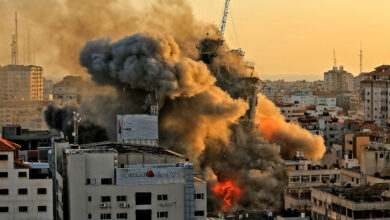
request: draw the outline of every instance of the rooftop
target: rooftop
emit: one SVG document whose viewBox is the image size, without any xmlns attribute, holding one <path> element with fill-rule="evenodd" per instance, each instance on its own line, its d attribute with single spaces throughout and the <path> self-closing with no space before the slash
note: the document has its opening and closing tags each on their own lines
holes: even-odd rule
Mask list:
<svg viewBox="0 0 390 220">
<path fill-rule="evenodd" d="M 131 144 L 125 143 L 121 143 L 105 141 L 106 142 L 102 142 L 87 144 L 80 145 L 80 150 L 99 149 L 106 150 L 112 149 L 118 151 L 118 153 L 147 153 L 161 155 L 165 155 L 177 157 L 186 158 L 186 157 L 180 154 L 162 147 L 142 146 L 137 145 L 137 146 Z"/>
<path fill-rule="evenodd" d="M 390 198 L 387 197 L 383 195 L 385 191 L 386 191 L 390 190 L 390 184 L 388 183 L 376 183 L 378 184 L 368 185 L 369 184 L 350 188 L 346 186 L 338 187 L 340 186 L 324 187 L 319 187 L 315 189 L 317 189 L 324 192 L 332 194 L 341 198 L 356 202 L 371 202 L 386 201 L 390 201 Z"/>
<path fill-rule="evenodd" d="M 21 146 L 15 143 L 8 141 L 4 139 L 0 138 L 0 151 L 13 151 L 17 150 L 21 148 Z"/>
</svg>

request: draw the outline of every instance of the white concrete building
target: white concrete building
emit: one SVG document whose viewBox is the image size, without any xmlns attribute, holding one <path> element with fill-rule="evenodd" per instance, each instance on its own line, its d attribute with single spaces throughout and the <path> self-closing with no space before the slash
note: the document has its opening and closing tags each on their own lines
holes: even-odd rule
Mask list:
<svg viewBox="0 0 390 220">
<path fill-rule="evenodd" d="M 207 197 L 206 182 L 194 177 L 193 164 L 187 162 L 183 156 L 160 147 L 144 146 L 138 146 L 121 143 L 101 143 L 78 146 L 72 150 L 68 143 L 56 143 L 55 156 L 55 167 L 58 185 L 55 190 L 58 198 L 56 212 L 60 219 L 124 219 L 147 220 L 170 219 L 175 220 L 180 219 L 191 220 L 206 219 L 207 213 Z"/>
<path fill-rule="evenodd" d="M 286 121 L 290 122 L 291 121 L 298 121 L 298 118 L 303 117 L 305 112 L 304 105 L 300 103 L 277 103 L 276 105 L 280 110 L 282 115 L 284 115 L 286 119 Z"/>
<path fill-rule="evenodd" d="M 22 162 L 19 157 L 19 152 L 20 146 L 16 144 L 0 138 L 0 219 L 9 220 L 13 219 L 20 220 L 49 220 L 53 219 L 53 208 L 52 181 L 48 175 L 39 172 L 40 169 L 32 169 L 29 165 Z"/>
<path fill-rule="evenodd" d="M 390 114 L 389 110 L 390 106 L 390 102 L 388 101 L 390 97 L 390 65 L 384 65 L 378 67 L 372 72 L 365 75 L 366 78 L 361 82 L 361 89 L 360 87 L 361 95 L 361 104 L 363 108 L 364 112 L 364 119 L 366 120 L 375 121 L 376 124 L 380 126 L 387 126 L 389 124 Z"/>
</svg>

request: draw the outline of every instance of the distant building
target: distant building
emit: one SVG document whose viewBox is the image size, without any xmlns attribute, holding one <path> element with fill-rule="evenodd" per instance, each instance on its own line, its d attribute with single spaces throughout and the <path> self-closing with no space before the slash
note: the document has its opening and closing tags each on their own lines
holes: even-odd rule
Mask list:
<svg viewBox="0 0 390 220">
<path fill-rule="evenodd" d="M 353 133 L 349 134 L 345 134 L 344 139 L 344 147 L 343 151 L 346 158 L 344 159 L 357 159 L 358 163 L 361 164 L 361 152 L 366 148 L 370 146 L 370 138 L 368 134 L 362 133 Z"/>
<path fill-rule="evenodd" d="M 305 109 L 304 111 L 304 105 L 299 103 L 277 103 L 276 106 L 281 109 L 281 114 L 285 116 L 287 122 L 288 121 L 298 121 L 298 117 L 299 118 L 304 116 Z"/>
<path fill-rule="evenodd" d="M 160 147 L 142 146 L 135 146 L 130 144 L 116 143 L 97 143 L 72 147 L 65 143 L 56 143 L 53 153 L 50 157 L 51 168 L 56 175 L 55 192 L 57 196 L 56 214 L 61 219 L 128 219 L 141 220 L 164 219 L 205 220 L 207 215 L 207 196 L 206 183 L 194 176 L 193 164 L 187 162 L 183 156 Z"/>
<path fill-rule="evenodd" d="M 361 165 L 361 173 L 364 175 L 379 177 L 387 179 L 390 181 L 390 148 L 386 148 L 374 149 L 370 148 L 370 149 L 363 150 L 361 153 L 362 160 Z"/>
<path fill-rule="evenodd" d="M 390 102 L 388 101 L 390 98 L 390 65 L 381 65 L 383 66 L 376 67 L 374 71 L 369 73 L 365 75 L 365 79 L 361 83 L 361 100 L 364 112 L 364 116 L 365 120 L 375 121 L 376 124 L 380 126 L 388 126 L 390 117 Z"/>
<path fill-rule="evenodd" d="M 53 80 L 49 80 L 45 78 L 43 78 L 43 99 L 46 100 L 52 100 L 53 98 L 53 87 L 54 83 Z"/>
<path fill-rule="evenodd" d="M 19 125 L 23 128 L 36 131 L 37 130 L 49 130 L 45 121 L 43 113 L 44 111 L 50 103 L 50 101 L 0 101 L 0 128 L 4 126 L 11 125 Z"/>
<path fill-rule="evenodd" d="M 80 103 L 82 98 L 83 98 L 85 93 L 91 89 L 91 83 L 87 82 L 88 81 L 83 80 L 81 76 L 65 76 L 62 81 L 59 82 L 53 85 L 53 100 L 56 100 L 62 102 L 69 102 Z"/>
<path fill-rule="evenodd" d="M 43 68 L 39 66 L 35 66 L 11 65 L 7 65 L 9 66 L 0 67 L 0 100 L 43 100 Z"/>
<path fill-rule="evenodd" d="M 0 139 L 0 219 L 22 219 L 45 220 L 49 220 L 53 219 L 53 207 L 52 184 L 49 173 L 40 172 L 43 169 L 35 169 L 22 161 L 19 157 L 19 152 L 20 146 L 4 139 Z"/>
<path fill-rule="evenodd" d="M 325 87 L 328 92 L 341 91 L 353 91 L 353 75 L 350 73 L 344 70 L 344 69 L 341 65 L 340 68 L 334 67 L 333 68 L 333 69 L 326 72 L 324 74 Z"/>
</svg>

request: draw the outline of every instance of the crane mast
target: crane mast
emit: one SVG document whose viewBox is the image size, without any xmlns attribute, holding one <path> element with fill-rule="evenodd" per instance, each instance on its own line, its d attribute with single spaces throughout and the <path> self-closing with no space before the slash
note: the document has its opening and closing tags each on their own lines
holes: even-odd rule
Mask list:
<svg viewBox="0 0 390 220">
<path fill-rule="evenodd" d="M 225 2 L 225 6 L 223 15 L 222 20 L 220 26 L 220 38 L 223 39 L 224 39 L 224 35 L 226 23 L 228 12 L 230 0 L 226 0 Z"/>
</svg>

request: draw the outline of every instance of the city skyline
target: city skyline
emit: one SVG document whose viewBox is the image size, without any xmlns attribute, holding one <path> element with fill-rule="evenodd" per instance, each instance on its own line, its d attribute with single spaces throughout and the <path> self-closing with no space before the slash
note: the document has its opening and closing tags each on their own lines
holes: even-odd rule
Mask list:
<svg viewBox="0 0 390 220">
<path fill-rule="evenodd" d="M 242 0 L 240 1 L 231 1 L 225 36 L 227 42 L 231 48 L 242 48 L 246 53 L 246 59 L 256 63 L 256 69 L 263 79 L 308 80 L 314 80 L 323 79 L 323 73 L 331 69 L 333 65 L 333 50 L 336 50 L 337 63 L 356 76 L 359 72 L 359 56 L 361 44 L 363 49 L 363 72 L 372 71 L 374 67 L 390 62 L 390 45 L 387 41 L 390 33 L 383 31 L 389 27 L 386 23 L 387 15 L 385 10 L 390 3 L 383 0 L 377 1 L 377 4 L 371 4 L 362 0 L 354 1 L 337 1 L 333 0 L 318 2 L 313 2 L 308 0 L 298 1 L 285 0 L 267 1 Z M 11 36 L 14 30 L 13 15 L 15 10 L 19 10 L 20 24 L 19 60 L 26 60 L 26 42 L 28 22 L 25 21 L 33 14 L 27 12 L 21 1 L 5 1 L 10 7 L 0 9 L 7 19 L 0 22 L 0 26 L 3 31 L 0 35 L 0 40 L 5 42 L 0 47 L 4 52 L 0 53 L 0 65 L 9 64 Z M 53 67 L 52 57 L 59 54 L 54 48 L 48 59 L 44 53 L 37 33 L 43 27 L 31 28 L 31 41 L 36 41 L 35 45 L 31 45 L 33 51 L 32 58 L 36 64 L 43 66 L 49 78 L 60 79 L 63 75 L 74 74 L 79 75 L 81 68 L 64 68 L 60 65 Z M 219 25 L 222 16 L 224 1 L 220 0 L 209 1 L 201 0 L 195 2 L 187 0 L 196 19 L 213 25 Z M 131 1 L 127 3 L 123 2 L 123 6 L 128 6 L 130 10 L 154 3 L 156 1 L 149 0 L 141 4 Z M 110 33 L 97 33 L 90 34 L 89 41 L 98 37 L 109 37 Z M 114 39 L 124 35 L 123 31 L 119 34 L 111 34 Z M 73 57 L 72 64 L 65 65 L 78 65 L 77 57 Z M 47 20 L 41 25 L 50 25 Z M 131 34 L 134 30 L 130 30 L 127 34 Z"/>
</svg>

